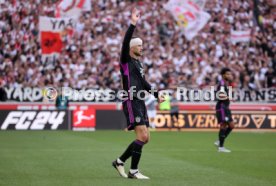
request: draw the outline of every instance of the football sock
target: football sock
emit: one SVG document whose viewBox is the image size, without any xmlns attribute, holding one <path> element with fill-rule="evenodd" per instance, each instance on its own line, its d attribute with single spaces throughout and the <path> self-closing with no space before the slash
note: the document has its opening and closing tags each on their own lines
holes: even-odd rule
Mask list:
<svg viewBox="0 0 276 186">
<path fill-rule="evenodd" d="M 130 142 L 130 144 L 125 151 L 119 158 L 122 162 L 125 162 L 132 154 L 133 149 L 135 142 L 134 140 L 131 144 Z"/>
<path fill-rule="evenodd" d="M 138 169 L 138 166 L 142 152 L 142 147 L 143 149 L 144 142 L 137 140 L 134 141 L 134 142 L 132 154 L 131 167 L 132 170 L 137 169 Z"/>
</svg>

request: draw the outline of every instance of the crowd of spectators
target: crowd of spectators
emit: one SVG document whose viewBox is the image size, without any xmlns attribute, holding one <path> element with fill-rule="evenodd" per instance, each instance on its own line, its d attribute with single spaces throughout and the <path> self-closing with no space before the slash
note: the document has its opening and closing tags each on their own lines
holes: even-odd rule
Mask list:
<svg viewBox="0 0 276 186">
<path fill-rule="evenodd" d="M 207 24 L 192 41 L 188 41 L 170 13 L 162 6 L 168 1 L 164 0 L 125 1 L 121 0 L 92 0 L 92 12 L 84 12 L 79 21 L 72 36 L 64 35 L 63 41 L 65 46 L 60 56 L 54 63 L 42 61 L 39 39 L 38 19 L 41 15 L 53 17 L 57 1 L 51 0 L 30 0 L 26 1 L 20 0 L 0 0 L 0 79 L 2 86 L 21 87 L 69 86 L 73 88 L 102 88 L 121 89 L 119 58 L 121 45 L 124 34 L 129 24 L 131 10 L 135 5 L 143 14 L 134 34 L 144 40 L 144 55 L 142 59 L 146 69 L 146 77 L 149 82 L 160 89 L 182 86 L 193 88 L 202 88 L 217 84 L 221 68 L 226 66 L 232 69 L 234 73 L 234 82 L 237 88 L 246 89 L 255 89 L 276 87 L 275 63 L 276 42 L 275 1 L 271 0 L 207 0 L 204 10 L 210 14 L 211 18 Z M 230 34 L 231 30 L 247 30 L 251 29 L 251 37 L 250 42 L 236 43 L 231 42 Z"/>
</svg>

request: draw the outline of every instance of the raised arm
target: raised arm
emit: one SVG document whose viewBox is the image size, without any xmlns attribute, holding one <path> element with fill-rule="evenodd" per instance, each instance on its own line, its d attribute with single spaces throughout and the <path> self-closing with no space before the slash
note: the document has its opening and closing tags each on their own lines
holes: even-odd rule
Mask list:
<svg viewBox="0 0 276 186">
<path fill-rule="evenodd" d="M 131 39 L 137 23 L 140 18 L 140 13 L 135 7 L 132 12 L 131 19 L 131 24 L 128 29 L 124 37 L 124 38 L 122 46 L 121 55 L 121 63 L 126 63 L 130 60 L 130 56 L 129 53 L 130 49 L 129 44 Z"/>
</svg>

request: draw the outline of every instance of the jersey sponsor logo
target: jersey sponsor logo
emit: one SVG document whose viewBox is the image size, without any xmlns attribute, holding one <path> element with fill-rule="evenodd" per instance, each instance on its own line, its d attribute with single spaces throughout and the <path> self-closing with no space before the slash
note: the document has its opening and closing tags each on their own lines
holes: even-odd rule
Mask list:
<svg viewBox="0 0 276 186">
<path fill-rule="evenodd" d="M 65 111 L 10 111 L 3 121 L 1 126 L 1 130 L 5 130 L 13 128 L 17 130 L 42 130 L 46 128 L 53 130 L 60 128 L 60 126 L 64 124 L 66 113 Z"/>
<path fill-rule="evenodd" d="M 140 73 L 143 78 L 144 76 L 144 72 L 143 63 L 136 61 L 136 65 L 135 63 L 136 68 L 138 68 Z"/>
<path fill-rule="evenodd" d="M 140 68 L 140 73 L 143 78 L 144 76 L 144 69 L 142 68 Z"/>
</svg>

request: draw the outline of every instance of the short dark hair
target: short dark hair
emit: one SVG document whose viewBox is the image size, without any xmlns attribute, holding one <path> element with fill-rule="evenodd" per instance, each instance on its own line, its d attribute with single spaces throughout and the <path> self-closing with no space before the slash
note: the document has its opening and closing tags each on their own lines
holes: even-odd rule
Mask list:
<svg viewBox="0 0 276 186">
<path fill-rule="evenodd" d="M 227 73 L 227 72 L 231 72 L 232 71 L 228 68 L 226 67 L 221 70 L 221 75 L 223 75 Z"/>
</svg>

